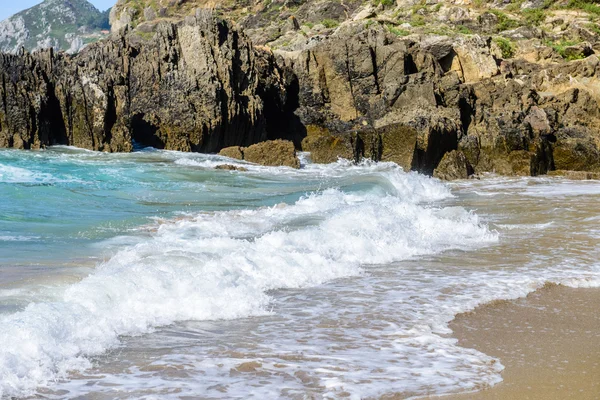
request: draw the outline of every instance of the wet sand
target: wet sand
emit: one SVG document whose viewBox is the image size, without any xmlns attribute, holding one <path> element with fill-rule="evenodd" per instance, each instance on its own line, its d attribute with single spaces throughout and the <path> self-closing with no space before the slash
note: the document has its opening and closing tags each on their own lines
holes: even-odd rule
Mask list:
<svg viewBox="0 0 600 400">
<path fill-rule="evenodd" d="M 600 399 L 600 289 L 576 289 L 554 285 L 548 285 L 523 299 L 495 302 L 480 307 L 471 312 L 458 315 L 450 325 L 461 346 L 473 348 L 500 359 L 505 368 L 502 374 L 503 382 L 479 392 L 442 397 L 446 400 L 496 399 L 551 400 L 575 399 L 582 400 Z"/>
</svg>

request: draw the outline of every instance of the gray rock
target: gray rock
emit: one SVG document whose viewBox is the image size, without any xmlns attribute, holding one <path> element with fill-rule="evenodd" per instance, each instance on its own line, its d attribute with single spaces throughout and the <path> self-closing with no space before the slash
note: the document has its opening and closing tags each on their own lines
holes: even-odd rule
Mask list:
<svg viewBox="0 0 600 400">
<path fill-rule="evenodd" d="M 157 17 L 156 11 L 151 7 L 146 7 L 144 10 L 144 17 L 145 21 L 152 21 L 156 19 Z"/>
</svg>

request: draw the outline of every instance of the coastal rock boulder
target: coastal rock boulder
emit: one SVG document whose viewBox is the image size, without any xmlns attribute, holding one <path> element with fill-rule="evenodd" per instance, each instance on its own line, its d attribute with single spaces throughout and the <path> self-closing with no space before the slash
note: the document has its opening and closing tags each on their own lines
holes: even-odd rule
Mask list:
<svg viewBox="0 0 600 400">
<path fill-rule="evenodd" d="M 223 164 L 215 166 L 215 169 L 218 170 L 234 171 L 247 172 L 248 170 L 247 168 L 239 166 L 237 166 L 229 164 Z"/>
<path fill-rule="evenodd" d="M 352 160 L 359 162 L 363 159 L 370 159 L 376 161 L 382 161 L 395 162 L 406 170 L 410 170 L 417 161 L 417 148 L 418 132 L 412 127 L 401 124 L 392 124 L 376 129 L 368 129 L 342 134 L 333 134 L 326 130 L 312 127 L 308 130 L 308 134 L 302 143 L 303 150 L 310 152 L 312 161 L 318 163 L 332 163 L 340 158 Z"/>
<path fill-rule="evenodd" d="M 460 72 L 463 76 L 464 82 L 469 83 L 477 82 L 487 78 L 491 78 L 499 73 L 497 62 L 491 52 L 491 38 L 483 38 L 477 35 L 473 35 L 475 36 L 458 38 L 453 47 L 458 57 L 460 68 Z"/>
<path fill-rule="evenodd" d="M 273 140 L 252 145 L 243 149 L 244 160 L 250 162 L 266 166 L 285 166 L 293 168 L 300 168 L 300 162 L 296 155 L 296 151 L 292 142 L 284 140 Z"/>
<path fill-rule="evenodd" d="M 475 172 L 474 171 L 463 152 L 457 151 L 452 151 L 445 154 L 438 166 L 434 171 L 433 176 L 442 180 L 449 180 L 466 179 Z"/>
<path fill-rule="evenodd" d="M 321 163 L 326 164 L 336 162 L 339 158 L 353 160 L 354 158 L 354 139 L 349 135 L 332 135 L 327 129 L 314 126 L 307 126 L 307 135 L 302 142 L 302 150 L 310 152 L 312 161 L 316 163 Z"/>
<path fill-rule="evenodd" d="M 600 97 L 597 81 L 600 76 L 600 61 L 593 55 L 584 60 L 549 64 L 532 63 L 522 59 L 498 60 L 489 38 L 474 35 L 469 37 L 427 37 L 420 41 L 394 36 L 376 26 L 360 30 L 355 26 L 342 26 L 325 40 L 315 42 L 298 51 L 278 51 L 279 63 L 288 66 L 297 77 L 299 88 L 299 106 L 295 113 L 306 128 L 306 137 L 302 143 L 302 150 L 311 151 L 313 162 L 334 162 L 338 157 L 359 160 L 363 158 L 394 161 L 406 168 L 432 175 L 446 153 L 456 150 L 462 152 L 476 173 L 491 172 L 506 175 L 540 175 L 559 167 L 567 169 L 595 169 L 598 162 L 596 146 L 600 143 L 600 119 L 598 109 Z M 381 134 L 381 130 L 393 130 L 398 126 L 410 127 L 417 133 L 401 145 L 384 144 L 391 136 Z M 567 128 L 584 136 L 576 138 L 559 132 Z"/>
<path fill-rule="evenodd" d="M 219 155 L 222 156 L 234 159 L 243 160 L 244 158 L 243 152 L 243 148 L 238 146 L 232 146 L 222 149 L 219 153 Z"/>
<path fill-rule="evenodd" d="M 300 168 L 300 163 L 297 157 L 294 145 L 291 141 L 283 140 L 271 140 L 252 145 L 248 147 L 229 147 L 222 150 L 219 155 L 242 160 L 261 165 L 268 166 L 285 166 L 293 168 Z"/>
<path fill-rule="evenodd" d="M 397 162 L 405 168 L 431 174 L 445 152 L 455 149 L 462 123 L 459 108 L 450 102 L 458 102 L 460 78 L 455 70 L 445 78 L 444 73 L 449 72 L 455 56 L 451 46 L 437 46 L 435 52 L 431 52 L 409 39 L 401 39 L 379 26 L 366 29 L 356 26 L 340 27 L 326 40 L 312 44 L 300 51 L 291 52 L 281 51 L 276 52 L 280 64 L 289 68 L 297 77 L 299 106 L 294 113 L 306 128 L 306 138 L 302 144 L 302 150 L 311 151 L 315 162 L 332 162 L 338 157 L 358 159 L 363 157 Z M 444 89 L 450 87 L 448 101 L 444 97 Z M 399 140 L 405 142 L 404 147 L 393 145 Z M 412 130 L 401 131 L 397 131 L 400 126 Z M 444 58 L 444 67 L 436 58 Z M 313 136 L 313 132 L 327 132 Z"/>
</svg>

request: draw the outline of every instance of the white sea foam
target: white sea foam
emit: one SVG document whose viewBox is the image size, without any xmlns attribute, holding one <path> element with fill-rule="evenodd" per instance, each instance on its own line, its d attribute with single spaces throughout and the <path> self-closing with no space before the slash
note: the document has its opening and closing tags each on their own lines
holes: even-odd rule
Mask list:
<svg viewBox="0 0 600 400">
<path fill-rule="evenodd" d="M 70 176 L 56 177 L 49 173 L 8 165 L 0 164 L 0 183 L 6 183 L 13 184 L 17 183 L 26 184 L 50 184 L 62 182 L 80 182 L 80 181 Z"/>
<path fill-rule="evenodd" d="M 38 236 L 33 236 L 13 235 L 0 235 L 0 242 L 4 241 L 5 242 L 24 242 L 31 241 L 41 238 Z"/>
<path fill-rule="evenodd" d="M 497 226 L 500 228 L 507 230 L 542 230 L 551 227 L 554 223 L 554 221 L 549 221 L 551 222 L 536 224 L 498 224 Z"/>
<path fill-rule="evenodd" d="M 199 167 L 203 168 L 212 169 L 220 165 L 228 164 L 243 167 L 252 167 L 261 168 L 253 164 L 245 163 L 242 161 L 231 159 L 225 157 L 215 156 L 209 158 L 205 158 L 197 159 L 199 158 L 180 156 L 173 162 L 177 165 L 195 167 Z"/>
<path fill-rule="evenodd" d="M 537 254 L 539 243 L 527 247 L 530 236 L 552 236 L 573 220 L 593 226 L 595 216 L 558 218 L 557 213 L 513 215 L 513 208 L 483 216 L 500 228 L 501 234 L 489 230 L 477 215 L 460 207 L 442 207 L 454 201 L 447 185 L 414 173 L 405 173 L 395 164 L 364 162 L 358 166 L 343 160 L 327 165 L 311 165 L 304 156 L 300 170 L 243 164 L 249 171 L 233 178 L 236 184 L 250 182 L 259 192 L 294 184 L 290 192 L 319 189 L 296 202 L 255 209 L 183 214 L 180 219 L 158 219 L 128 236 L 117 236 L 99 244 L 114 256 L 77 284 L 44 289 L 0 292 L 7 299 L 35 298 L 37 302 L 18 313 L 0 316 L 0 397 L 34 394 L 38 386 L 69 390 L 53 397 L 112 397 L 173 398 L 201 393 L 212 398 L 282 398 L 309 396 L 336 399 L 349 392 L 352 398 L 377 397 L 387 393 L 436 394 L 480 388 L 500 381 L 501 364 L 483 353 L 460 347 L 448 334 L 448 323 L 456 314 L 493 300 L 522 297 L 551 281 L 575 287 L 600 287 L 599 271 L 588 264 L 595 256 L 586 242 L 568 244 L 574 250 L 572 263 L 555 263 L 566 257 L 557 240 L 544 241 L 545 254 Z M 218 164 L 238 162 L 215 156 L 153 151 L 122 155 L 75 152 L 82 165 L 99 159 L 98 171 L 118 179 L 130 179 L 128 167 L 144 172 L 147 165 L 167 173 L 211 168 Z M 190 332 L 184 331 L 180 337 L 161 337 L 156 328 L 180 321 L 224 320 L 264 314 L 256 334 L 235 352 L 223 351 L 224 345 L 203 346 L 202 334 L 178 348 Z M 498 196 L 500 207 L 505 196 L 518 196 L 519 211 L 540 203 L 547 187 L 556 184 L 542 179 L 493 178 L 488 181 L 456 182 L 449 187 L 467 188 Z M 113 364 L 98 372 L 98 379 L 87 378 L 93 357 L 119 345 L 125 334 L 134 336 L 154 331 L 152 335 L 125 340 L 157 342 L 160 352 L 141 346 L 150 359 L 117 373 Z M 235 374 L 235 368 L 251 360 L 262 364 L 257 373 Z M 156 372 L 176 366 L 181 375 Z M 68 372 L 88 369 L 84 380 Z M 560 204 L 577 200 L 574 196 L 562 195 Z M 594 189 L 586 185 L 581 194 L 594 195 Z M 459 249 L 436 257 L 424 257 L 451 249 Z M 510 247 L 498 241 L 509 237 Z M 71 163 L 72 155 L 59 154 Z M 479 248 L 477 253 L 461 252 Z M 121 161 L 106 165 L 113 158 Z M 56 384 L 64 376 L 68 381 Z"/>
<path fill-rule="evenodd" d="M 7 183 L 45 183 L 52 180 L 53 178 L 51 174 L 44 173 L 31 171 L 27 169 L 6 165 L 0 164 L 0 182 Z"/>
<path fill-rule="evenodd" d="M 554 197 L 558 196 L 565 197 L 588 195 L 600 195 L 600 181 L 588 181 L 584 182 L 574 181 L 561 181 L 552 183 L 534 185 L 526 188 L 523 192 L 524 195 L 535 197 Z"/>
<path fill-rule="evenodd" d="M 600 288 L 600 277 L 598 272 L 591 276 L 580 278 L 564 279 L 558 282 L 558 283 L 574 288 Z"/>
<path fill-rule="evenodd" d="M 372 171 L 383 168 L 377 179 L 396 191 L 347 193 L 332 189 L 306 196 L 294 204 L 249 210 L 200 214 L 193 218 L 160 225 L 156 233 L 140 243 L 125 247 L 107 262 L 98 266 L 93 274 L 68 288 L 60 301 L 30 304 L 24 311 L 4 317 L 0 322 L 0 377 L 0 395 L 15 396 L 31 393 L 36 387 L 53 381 L 70 371 L 89 368 L 88 356 L 100 354 L 119 343 L 119 335 L 138 335 L 159 326 L 182 320 L 228 319 L 268 313 L 270 298 L 266 291 L 278 288 L 298 288 L 317 285 L 332 279 L 360 274 L 362 264 L 387 263 L 454 248 L 467 248 L 495 241 L 497 237 L 478 221 L 477 216 L 460 208 L 435 208 L 422 205 L 422 201 L 442 199 L 451 195 L 440 182 L 415 174 L 405 174 L 398 168 L 380 167 L 364 167 Z"/>
<path fill-rule="evenodd" d="M 448 265 L 449 272 L 426 269 L 394 270 L 392 266 L 374 266 L 366 268 L 367 274 L 355 279 L 347 279 L 341 284 L 329 283 L 321 290 L 312 290 L 308 296 L 299 295 L 293 300 L 301 302 L 286 310 L 285 306 L 279 308 L 287 325 L 263 321 L 255 334 L 244 335 L 240 342 L 231 342 L 229 337 L 204 341 L 204 330 L 194 331 L 194 322 L 164 331 L 172 333 L 181 332 L 181 337 L 158 332 L 150 337 L 130 340 L 134 348 L 143 348 L 146 354 L 155 342 L 160 350 L 119 374 L 102 369 L 93 373 L 102 377 L 67 382 L 58 387 L 73 397 L 84 398 L 102 391 L 108 397 L 127 392 L 133 397 L 140 397 L 148 387 L 157 398 L 176 398 L 201 394 L 211 398 L 275 399 L 305 396 L 328 399 L 341 398 L 343 393 L 350 394 L 350 398 L 377 398 L 385 394 L 400 393 L 399 397 L 440 394 L 455 391 L 481 389 L 499 382 L 503 366 L 496 360 L 475 350 L 458 346 L 455 339 L 445 336 L 450 333 L 448 323 L 455 315 L 496 299 L 513 299 L 525 296 L 549 282 L 559 283 L 575 287 L 594 287 L 598 282 L 597 271 L 582 272 L 572 265 L 562 265 L 539 272 L 534 269 L 522 269 L 516 276 L 513 270 L 482 271 L 454 268 Z M 235 373 L 236 369 L 250 362 L 257 364 L 255 373 Z M 174 350 L 170 353 L 163 355 L 165 342 Z M 570 276 L 581 276 L 576 279 L 564 278 Z"/>
</svg>

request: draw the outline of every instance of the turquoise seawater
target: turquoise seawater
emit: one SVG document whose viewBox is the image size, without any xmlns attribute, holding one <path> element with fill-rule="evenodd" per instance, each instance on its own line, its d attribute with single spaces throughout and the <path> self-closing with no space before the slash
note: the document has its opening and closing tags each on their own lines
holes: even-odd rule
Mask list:
<svg viewBox="0 0 600 400">
<path fill-rule="evenodd" d="M 297 199 L 303 194 L 304 186 L 272 177 L 236 174 L 212 169 L 214 157 L 146 150 L 130 154 L 105 154 L 65 147 L 56 147 L 46 151 L 32 152 L 5 150 L 0 152 L 0 251 L 3 256 L 3 264 L 15 265 L 54 262 L 63 262 L 67 259 L 85 257 L 96 252 L 89 247 L 100 240 L 123 234 L 148 222 L 148 218 L 169 218 L 181 213 L 259 207 Z"/>
<path fill-rule="evenodd" d="M 130 154 L 106 154 L 65 147 L 37 151 L 0 150 L 0 397 L 83 398 L 258 398 L 369 398 L 395 393 L 401 398 L 478 389 L 501 381 L 502 363 L 474 350 L 462 348 L 449 336 L 448 323 L 455 315 L 489 301 L 523 296 L 549 281 L 574 286 L 599 287 L 600 183 L 541 178 L 497 178 L 448 184 L 386 163 L 353 164 L 343 161 L 327 165 L 312 165 L 307 154 L 301 154 L 302 169 L 262 167 L 216 156 L 144 149 Z M 248 171 L 215 170 L 219 164 L 234 164 Z"/>
</svg>

